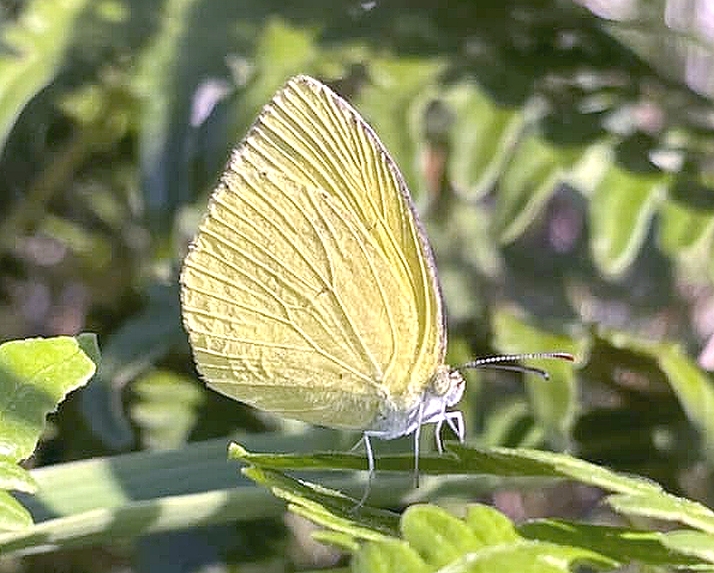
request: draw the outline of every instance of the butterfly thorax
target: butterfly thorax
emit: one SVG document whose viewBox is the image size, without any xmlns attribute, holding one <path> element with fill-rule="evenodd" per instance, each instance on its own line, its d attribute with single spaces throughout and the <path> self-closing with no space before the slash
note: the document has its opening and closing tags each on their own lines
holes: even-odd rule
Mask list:
<svg viewBox="0 0 714 573">
<path fill-rule="evenodd" d="M 446 419 L 447 408 L 451 407 L 459 402 L 463 394 L 466 382 L 460 372 L 442 364 L 437 370 L 422 393 L 418 395 L 415 400 L 405 406 L 398 405 L 394 400 L 386 400 L 374 422 L 366 433 L 382 439 L 392 439 L 413 433 L 420 425 L 430 423 L 437 423 Z"/>
</svg>

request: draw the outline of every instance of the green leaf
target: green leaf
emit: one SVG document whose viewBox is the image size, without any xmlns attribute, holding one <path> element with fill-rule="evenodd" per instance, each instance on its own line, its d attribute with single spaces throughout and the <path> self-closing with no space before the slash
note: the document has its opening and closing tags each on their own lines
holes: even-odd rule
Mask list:
<svg viewBox="0 0 714 573">
<path fill-rule="evenodd" d="M 578 408 L 577 383 L 573 365 L 564 361 L 553 360 L 543 364 L 550 377 L 547 381 L 533 375 L 526 377 L 526 383 L 532 401 L 535 417 L 545 430 L 548 436 L 559 447 L 564 447 L 571 440 L 571 432 Z M 572 338 L 556 335 L 536 328 L 503 308 L 494 313 L 492 320 L 494 332 L 494 347 L 505 353 L 513 353 L 539 351 L 556 351 L 569 352 L 576 356 L 582 353 L 584 345 L 573 342 Z"/>
<path fill-rule="evenodd" d="M 352 535 L 337 531 L 323 530 L 318 530 L 311 533 L 312 538 L 322 543 L 334 546 L 345 551 L 355 552 L 360 548 L 360 544 L 355 539 Z"/>
<path fill-rule="evenodd" d="M 8 342 L 0 345 L 0 451 L 0 487 L 33 493 L 37 488 L 37 483 L 17 462 L 30 456 L 34 450 L 44 428 L 46 415 L 55 409 L 69 392 L 87 383 L 96 369 L 94 362 L 83 352 L 77 339 L 69 337 L 59 337 L 52 339 L 32 339 Z M 0 491 L 0 530 L 9 531 L 23 529 L 33 523 L 30 513 L 5 491 Z M 91 348 L 92 338 L 84 336 L 81 343 Z"/>
<path fill-rule="evenodd" d="M 422 141 L 423 119 L 418 113 L 420 109 L 417 103 L 421 94 L 436 81 L 438 74 L 444 69 L 444 62 L 438 58 L 400 57 L 374 57 L 370 62 L 370 83 L 365 85 L 353 102 L 365 119 L 374 127 L 380 138 L 400 169 L 412 193 L 419 199 L 424 181 L 419 168 L 420 151 L 418 142 Z"/>
<path fill-rule="evenodd" d="M 668 199 L 662 203 L 659 215 L 658 240 L 663 251 L 670 255 L 681 255 L 691 250 L 695 250 L 700 242 L 708 242 L 711 236 L 714 224 L 714 220 L 711 213 L 701 210 L 697 210 L 682 202 L 672 199 Z"/>
<path fill-rule="evenodd" d="M 465 520 L 483 546 L 514 542 L 520 539 L 520 538 L 513 524 L 504 514 L 489 506 L 481 504 L 474 504 L 467 507 Z"/>
<path fill-rule="evenodd" d="M 6 139 L 22 110 L 34 96 L 50 83 L 63 63 L 67 51 L 77 31 L 77 22 L 88 2 L 84 0 L 35 0 L 24 3 L 22 17 L 12 25 L 3 25 L 2 41 L 3 49 L 0 55 L 0 129 L 0 152 L 4 147 Z"/>
<path fill-rule="evenodd" d="M 657 344 L 650 349 L 651 354 L 658 362 L 680 402 L 688 417 L 698 430 L 704 441 L 704 451 L 710 461 L 714 461 L 714 384 L 710 376 L 701 370 L 679 345 L 673 344 Z"/>
<path fill-rule="evenodd" d="M 356 508 L 356 500 L 337 491 L 302 480 L 296 480 L 278 472 L 256 467 L 243 468 L 243 474 L 253 480 L 271 489 L 276 496 L 288 502 L 291 510 L 316 523 L 357 539 L 368 540 L 380 540 L 386 536 L 396 534 L 398 516 L 391 512 L 368 507 Z"/>
<path fill-rule="evenodd" d="M 386 573 L 407 570 L 399 562 L 400 555 L 409 563 L 413 563 L 417 570 L 470 572 L 511 571 L 532 571 L 537 572 L 568 571 L 574 562 L 585 562 L 602 567 L 614 567 L 617 561 L 588 548 L 536 541 L 524 541 L 516 532 L 509 519 L 496 510 L 487 506 L 469 507 L 466 520 L 462 520 L 438 507 L 430 505 L 415 505 L 408 508 L 402 516 L 401 527 L 404 542 L 388 539 L 365 544 L 355 555 L 352 570 L 367 571 L 369 566 Z"/>
<path fill-rule="evenodd" d="M 618 349 L 623 349 L 632 353 L 634 362 L 642 364 L 644 358 L 652 362 L 654 372 L 642 371 L 652 379 L 659 374 L 670 385 L 689 419 L 699 432 L 704 444 L 704 452 L 710 459 L 714 459 L 714 384 L 710 376 L 701 369 L 692 358 L 688 356 L 678 344 L 649 342 L 623 332 L 601 332 L 597 340 Z"/>
<path fill-rule="evenodd" d="M 458 459 L 446 456 L 439 458 L 428 456 L 422 458 L 421 468 L 424 473 L 468 473 L 480 475 L 490 474 L 506 477 L 564 477 L 617 494 L 607 498 L 608 503 L 617 511 L 627 515 L 643 516 L 680 522 L 707 532 L 714 532 L 714 512 L 698 503 L 668 494 L 657 484 L 644 478 L 630 477 L 564 454 L 523 449 L 494 448 L 482 450 L 449 443 L 449 449 Z M 253 464 L 296 469 L 343 468 L 351 466 L 355 461 L 353 457 L 343 454 L 323 454 L 311 457 L 303 456 L 250 454 L 238 446 L 233 446 L 234 453 Z M 394 469 L 402 459 L 396 456 L 379 458 L 378 466 Z M 345 507 L 346 501 L 339 504 Z"/>
<path fill-rule="evenodd" d="M 521 542 L 490 547 L 486 550 L 467 554 L 455 562 L 449 565 L 449 572 L 478 573 L 491 573 L 495 571 L 516 571 L 522 573 L 568 573 L 573 565 L 577 563 L 586 563 L 601 568 L 612 568 L 618 564 L 593 552 L 581 548 L 562 546 L 547 543 L 526 541 Z"/>
<path fill-rule="evenodd" d="M 714 511 L 697 502 L 672 495 L 665 492 L 644 492 L 640 494 L 620 495 L 610 496 L 607 503 L 617 511 L 625 514 L 679 522 L 701 530 L 714 536 Z"/>
<path fill-rule="evenodd" d="M 4 456 L 0 456 L 0 489 L 20 491 L 31 493 L 35 492 L 37 488 L 37 484 L 29 472 L 17 464 L 17 460 L 12 457 Z"/>
<path fill-rule="evenodd" d="M 237 464 L 226 459 L 226 442 L 225 438 L 190 444 L 178 450 L 155 452 L 139 452 L 52 465 L 32 470 L 31 475 L 38 485 L 36 496 L 17 494 L 18 499 L 31 513 L 37 524 L 24 523 L 23 529 L 0 534 L 0 553 L 4 557 L 13 552 L 47 552 L 70 547 L 80 547 L 131 539 L 141 535 L 208 525 L 241 522 L 280 517 L 285 512 L 285 503 L 263 488 L 258 488 L 240 475 Z M 268 434 L 246 436 L 245 441 L 255 448 L 299 451 L 308 444 L 334 448 L 338 435 L 334 432 L 312 430 L 308 434 L 291 436 Z M 336 477 L 327 475 L 324 482 L 341 489 L 354 484 L 354 477 Z M 8 498 L 20 515 L 28 515 L 15 499 Z M 6 518 L 0 511 L 0 520 Z"/>
<path fill-rule="evenodd" d="M 622 527 L 605 526 L 551 519 L 544 519 L 527 522 L 519 526 L 518 532 L 528 538 L 564 545 L 584 547 L 606 556 L 616 561 L 625 562 L 635 561 L 655 566 L 684 566 L 697 564 L 702 561 L 690 557 L 688 552 L 675 547 L 676 543 L 674 537 L 670 545 L 667 534 L 656 531 L 645 531 Z M 697 532 L 687 532 L 699 535 Z"/>
<path fill-rule="evenodd" d="M 668 187 L 669 179 L 665 173 L 639 173 L 613 163 L 592 193 L 590 203 L 591 244 L 594 260 L 602 272 L 611 277 L 617 277 L 625 272 L 638 254 L 647 234 L 652 218 Z"/>
<path fill-rule="evenodd" d="M 452 111 L 454 116 L 450 132 L 449 145 L 448 173 L 453 183 L 460 192 L 476 199 L 491 190 L 500 176 L 527 122 L 534 113 L 527 107 L 510 107 L 499 105 L 488 92 L 482 89 L 477 83 L 459 83 L 449 88 L 443 96 L 443 100 Z"/>
<path fill-rule="evenodd" d="M 12 533 L 0 533 L 0 550 L 4 556 L 16 552 L 21 553 L 30 548 L 35 552 L 48 552 L 63 549 L 110 543 L 150 534 L 238 521 L 248 521 L 282 514 L 282 507 L 273 497 L 254 487 L 235 487 L 223 490 L 215 490 L 175 496 L 163 495 L 153 499 L 129 501 L 119 506 L 104 507 L 63 518 L 51 519 Z M 82 488 L 85 496 L 93 493 Z"/>
<path fill-rule="evenodd" d="M 473 472 L 489 473 L 502 476 L 565 477 L 609 491 L 631 494 L 648 493 L 655 495 L 662 491 L 660 486 L 646 479 L 627 476 L 567 455 L 558 453 L 526 449 L 491 448 L 487 450 L 481 450 L 454 443 L 449 445 L 451 450 L 457 455 L 464 468 L 468 467 Z"/>
<path fill-rule="evenodd" d="M 44 427 L 46 414 L 54 410 L 69 392 L 87 383 L 95 371 L 95 365 L 81 349 L 76 339 L 68 336 L 49 339 L 32 339 L 8 342 L 0 346 L 0 425 L 0 449 L 6 456 L 17 461 L 27 458 L 32 454 Z"/>
<path fill-rule="evenodd" d="M 408 543 L 395 539 L 388 539 L 383 541 L 366 543 L 354 556 L 351 565 L 351 572 L 356 573 L 391 573 L 399 571 L 418 573 L 428 573 L 434 569 L 428 566 L 415 550 L 410 547 Z"/>
<path fill-rule="evenodd" d="M 30 512 L 20 503 L 6 491 L 0 491 L 0 537 L 2 532 L 21 531 L 31 526 L 33 522 Z"/>
<path fill-rule="evenodd" d="M 680 530 L 682 531 L 672 531 L 662 534 L 662 540 L 664 545 L 671 551 L 679 554 L 691 556 L 714 564 L 714 535 L 695 531 Z"/>
<path fill-rule="evenodd" d="M 556 185 L 564 178 L 565 170 L 575 160 L 571 152 L 566 152 L 547 141 L 538 133 L 531 133 L 523 137 L 510 159 L 501 179 L 499 191 L 496 198 L 494 226 L 501 242 L 510 243 L 517 239 L 538 215 L 547 201 L 556 190 Z"/>
<path fill-rule="evenodd" d="M 465 553 L 476 551 L 483 547 L 483 543 L 467 523 L 444 510 L 435 506 L 425 505 L 412 505 L 404 512 L 401 522 L 401 528 L 404 539 L 431 565 L 436 568 L 442 567 L 461 557 Z"/>
<path fill-rule="evenodd" d="M 141 441 L 146 449 L 159 449 L 178 448 L 186 442 L 198 416 L 197 408 L 204 402 L 205 394 L 193 379 L 166 370 L 151 371 L 132 383 L 132 393 L 134 397 L 130 410 L 132 420 L 139 427 Z"/>
</svg>

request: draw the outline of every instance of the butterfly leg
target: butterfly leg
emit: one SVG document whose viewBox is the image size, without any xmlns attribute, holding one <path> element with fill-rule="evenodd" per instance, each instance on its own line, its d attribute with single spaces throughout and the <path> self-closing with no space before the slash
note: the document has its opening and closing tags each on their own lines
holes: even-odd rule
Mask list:
<svg viewBox="0 0 714 573">
<path fill-rule="evenodd" d="M 444 417 L 446 420 L 449 426 L 458 438 L 459 442 L 463 443 L 465 438 L 465 428 L 462 411 L 457 411 L 446 412 Z"/>
<path fill-rule="evenodd" d="M 435 428 L 435 439 L 437 447 L 438 454 L 443 454 L 443 445 L 441 437 L 441 430 L 443 423 L 444 419 L 447 419 L 445 413 L 443 413 L 436 423 Z M 449 423 L 450 427 L 451 425 L 450 421 Z"/>
<path fill-rule="evenodd" d="M 418 422 L 414 431 L 414 455 L 415 459 L 414 466 L 414 487 L 419 488 L 419 463 L 420 441 L 421 428 L 424 415 L 424 407 L 425 403 L 422 399 L 419 404 L 419 408 L 417 418 Z"/>
<path fill-rule="evenodd" d="M 365 436 L 363 435 L 355 444 L 355 445 L 350 448 L 349 452 L 353 452 L 359 449 L 359 448 L 363 443 L 365 440 Z"/>
<path fill-rule="evenodd" d="M 421 424 L 418 424 L 414 432 L 414 455 L 415 459 L 414 466 L 414 487 L 417 488 L 419 487 L 419 462 L 420 440 L 420 436 Z"/>
<path fill-rule="evenodd" d="M 352 511 L 355 512 L 362 508 L 368 499 L 371 489 L 372 482 L 375 471 L 375 467 L 374 456 L 369 433 L 364 431 L 362 438 L 352 449 L 353 450 L 363 442 L 365 446 L 365 450 L 368 463 L 368 480 L 363 495 Z"/>
<path fill-rule="evenodd" d="M 453 411 L 449 412 L 443 412 L 441 417 L 437 420 L 435 428 L 435 437 L 438 453 L 442 455 L 444 451 L 441 436 L 441 429 L 445 421 L 457 437 L 462 444 L 464 441 L 465 429 L 462 412 L 457 411 Z"/>
</svg>

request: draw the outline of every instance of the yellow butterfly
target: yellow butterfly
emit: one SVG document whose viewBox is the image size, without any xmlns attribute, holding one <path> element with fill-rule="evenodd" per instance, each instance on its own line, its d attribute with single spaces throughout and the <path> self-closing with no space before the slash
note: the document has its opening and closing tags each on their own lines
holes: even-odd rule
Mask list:
<svg viewBox="0 0 714 573">
<path fill-rule="evenodd" d="M 444 364 L 446 341 L 444 310 L 432 252 L 401 173 L 373 130 L 349 104 L 316 79 L 300 75 L 290 80 L 267 104 L 241 144 L 234 151 L 209 204 L 208 211 L 191 246 L 181 274 L 183 318 L 199 372 L 211 388 L 253 406 L 287 417 L 325 426 L 362 431 L 371 479 L 375 467 L 370 437 L 389 439 L 411 434 L 415 436 L 415 469 L 418 473 L 419 430 L 423 424 L 436 422 L 437 446 L 442 449 L 439 431 L 445 421 L 462 441 L 465 428 L 461 412 L 447 410 L 462 398 L 465 382 L 459 370 L 528 357 L 567 357 L 564 352 L 483 358 L 456 369 Z M 513 367 L 544 374 L 538 369 Z"/>
</svg>

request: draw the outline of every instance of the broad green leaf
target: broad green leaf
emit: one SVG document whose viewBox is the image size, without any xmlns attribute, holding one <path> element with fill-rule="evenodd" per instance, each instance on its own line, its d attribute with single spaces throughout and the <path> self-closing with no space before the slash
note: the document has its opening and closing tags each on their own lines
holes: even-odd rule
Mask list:
<svg viewBox="0 0 714 573">
<path fill-rule="evenodd" d="M 425 562 L 430 572 L 434 570 L 456 572 L 524 571 L 543 572 L 568 571 L 575 562 L 586 562 L 601 567 L 611 567 L 617 565 L 617 561 L 587 548 L 524 540 L 517 534 L 507 518 L 494 509 L 484 506 L 469 507 L 469 517 L 464 521 L 435 506 L 427 505 L 416 505 L 408 508 L 402 516 L 401 526 L 404 542 L 399 542 L 391 539 L 369 543 L 356 553 L 353 563 L 353 570 L 364 571 L 367 564 L 376 567 L 375 571 L 396 572 L 405 570 L 396 560 L 401 555 L 409 562 L 415 563 L 418 571 L 423 569 L 417 565 Z M 496 524 L 497 533 L 491 530 Z"/>
<path fill-rule="evenodd" d="M 85 332 L 79 334 L 75 337 L 80 348 L 94 363 L 97 368 L 101 361 L 101 354 L 98 341 L 98 338 L 96 334 L 91 332 Z"/>
<path fill-rule="evenodd" d="M 687 551 L 675 548 L 676 542 L 674 537 L 670 543 L 667 538 L 674 533 L 638 530 L 630 528 L 598 525 L 550 519 L 543 519 L 523 523 L 518 528 L 519 533 L 528 538 L 564 545 L 584 547 L 620 562 L 635 561 L 655 566 L 686 566 L 701 563 L 698 559 L 689 557 Z M 690 532 L 696 535 L 704 535 L 697 532 Z"/>
<path fill-rule="evenodd" d="M 472 198 L 477 199 L 492 189 L 501 175 L 505 165 L 514 149 L 526 122 L 530 119 L 529 106 L 509 107 L 500 105 L 484 90 L 477 83 L 459 83 L 447 89 L 443 96 L 443 100 L 453 113 L 449 143 L 448 174 L 456 189 Z"/>
<path fill-rule="evenodd" d="M 360 550 L 356 552 L 352 560 L 351 569 L 352 573 L 395 573 L 399 571 L 414 573 L 428 573 L 433 571 L 433 567 L 428 566 L 415 550 L 410 547 L 408 543 L 395 539 L 389 539 L 379 542 L 367 542 Z"/>
<path fill-rule="evenodd" d="M 243 468 L 243 474 L 258 483 L 271 489 L 276 496 L 287 501 L 291 510 L 320 525 L 351 536 L 356 539 L 373 540 L 383 539 L 387 536 L 396 534 L 398 518 L 394 513 L 369 507 L 356 508 L 357 501 L 335 490 L 305 481 L 293 479 L 279 472 L 256 467 Z"/>
<path fill-rule="evenodd" d="M 662 492 L 644 492 L 640 494 L 628 495 L 615 495 L 608 498 L 608 504 L 617 511 L 626 514 L 679 522 L 701 530 L 714 536 L 714 511 L 697 502 Z"/>
<path fill-rule="evenodd" d="M 318 530 L 311 533 L 312 538 L 324 544 L 331 545 L 348 552 L 355 552 L 360 548 L 360 544 L 355 539 L 352 535 L 339 531 Z"/>
<path fill-rule="evenodd" d="M 17 464 L 17 460 L 12 457 L 4 456 L 0 456 L 0 489 L 7 490 L 24 491 L 22 492 L 33 493 L 37 488 L 37 484 L 29 472 Z"/>
<path fill-rule="evenodd" d="M 76 339 L 69 337 L 57 337 L 49 339 L 31 339 L 7 342 L 0 346 L 0 451 L 6 456 L 17 461 L 25 459 L 31 455 L 44 428 L 46 415 L 54 410 L 69 392 L 87 383 L 95 371 L 95 365 L 81 349 Z"/>
<path fill-rule="evenodd" d="M 485 546 L 516 542 L 520 537 L 516 530 L 514 525 L 504 514 L 489 506 L 481 504 L 475 504 L 467 506 L 465 521 L 478 538 L 481 544 Z"/>
<path fill-rule="evenodd" d="M 703 505 L 667 493 L 657 484 L 644 478 L 630 477 L 564 454 L 522 449 L 492 448 L 485 450 L 469 448 L 459 444 L 449 444 L 449 449 L 458 456 L 458 460 L 445 456 L 441 458 L 429 457 L 422 459 L 422 472 L 487 474 L 504 476 L 567 478 L 589 485 L 597 487 L 614 494 L 608 498 L 608 503 L 617 511 L 625 514 L 677 521 L 708 532 L 714 532 L 714 513 Z M 344 468 L 352 465 L 354 457 L 337 454 L 326 454 L 316 457 L 304 457 L 249 454 L 235 446 L 236 455 L 254 464 L 286 468 L 293 464 L 294 469 L 319 468 Z M 393 470 L 401 459 L 393 456 L 378 459 L 378 464 Z"/>
<path fill-rule="evenodd" d="M 556 474 L 618 494 L 607 498 L 608 503 L 617 511 L 626 514 L 678 521 L 710 533 L 714 533 L 714 511 L 696 502 L 668 494 L 657 484 L 642 478 L 631 477 L 616 473 L 604 468 L 566 455 L 534 450 L 495 448 L 487 452 L 481 452 L 456 445 L 451 448 L 456 451 L 464 461 L 468 460 L 476 465 L 481 460 L 486 466 L 502 456 L 501 472 L 507 471 L 507 459 L 513 462 L 512 471 L 518 471 L 524 475 L 535 475 L 539 472 L 545 474 L 551 471 Z"/>
<path fill-rule="evenodd" d="M 468 447 L 456 442 L 447 442 L 448 453 L 444 455 L 420 455 L 420 470 L 422 474 L 468 474 L 512 477 L 568 478 L 616 493 L 658 493 L 663 490 L 655 483 L 642 478 L 630 477 L 564 454 L 521 448 L 512 449 L 499 447 L 484 449 Z M 237 444 L 231 444 L 230 456 L 234 459 L 239 459 L 259 467 L 282 470 L 367 469 L 367 462 L 363 455 L 348 453 L 284 454 L 264 454 L 250 453 Z M 412 454 L 380 455 L 377 460 L 377 469 L 384 471 L 413 472 L 413 458 Z"/>
<path fill-rule="evenodd" d="M 704 442 L 704 452 L 710 459 L 714 459 L 714 383 L 709 375 L 699 368 L 693 359 L 688 356 L 678 344 L 649 342 L 621 332 L 615 333 L 601 333 L 601 339 L 617 348 L 624 349 L 647 358 L 660 369 L 661 373 L 676 395 L 689 419 L 699 432 Z"/>
<path fill-rule="evenodd" d="M 549 438 L 555 441 L 558 447 L 565 447 L 570 441 L 570 435 L 578 408 L 577 385 L 573 365 L 564 361 L 554 360 L 540 364 L 549 375 L 549 380 L 544 380 L 536 376 L 526 376 L 526 382 L 531 398 L 536 419 L 544 428 Z M 528 352 L 537 350 L 570 352 L 576 356 L 583 351 L 582 345 L 573 342 L 572 338 L 557 335 L 535 328 L 506 310 L 499 310 L 493 314 L 492 322 L 494 333 L 494 346 L 504 353 L 513 353 Z"/>
<path fill-rule="evenodd" d="M 568 573 L 575 564 L 586 564 L 609 569 L 617 565 L 617 563 L 594 552 L 576 547 L 570 547 L 540 542 L 523 541 L 516 543 L 499 545 L 480 551 L 466 554 L 456 561 L 450 564 L 448 568 L 449 573 L 492 573 L 498 571 L 510 571 L 522 573 Z"/>
<path fill-rule="evenodd" d="M 118 507 L 103 507 L 61 518 L 51 519 L 11 533 L 0 533 L 0 551 L 4 557 L 16 552 L 21 554 L 31 548 L 32 552 L 49 552 L 64 549 L 98 545 L 136 538 L 137 536 L 238 521 L 248 521 L 281 515 L 283 511 L 282 504 L 266 492 L 257 488 L 244 486 L 175 496 L 163 495 L 156 498 L 144 500 L 130 500 Z M 86 496 L 88 491 L 79 488 Z M 76 487 L 81 478 L 77 478 Z"/>
<path fill-rule="evenodd" d="M 190 443 L 176 450 L 160 451 L 143 451 L 103 458 L 97 458 L 52 465 L 32 470 L 31 475 L 38 485 L 37 494 L 32 496 L 18 496 L 38 520 L 45 520 L 55 517 L 67 517 L 104 508 L 119 508 L 132 500 L 151 499 L 167 495 L 179 495 L 214 490 L 221 490 L 248 484 L 248 480 L 241 476 L 239 464 L 226 458 L 227 443 L 225 437 L 209 441 Z M 274 434 L 267 433 L 244 436 L 244 442 L 257 449 L 300 451 L 309 445 L 327 448 L 338 446 L 339 434 L 324 430 L 311 430 L 306 433 L 294 435 Z M 340 490 L 355 482 L 354 476 L 342 477 L 336 481 L 327 476 L 326 483 L 336 483 Z"/>
<path fill-rule="evenodd" d="M 6 491 L 0 491 L 0 538 L 3 532 L 21 531 L 31 526 L 33 522 L 30 512 L 20 503 Z"/>
<path fill-rule="evenodd" d="M 316 44 L 316 29 L 294 26 L 278 17 L 268 18 L 267 24 L 261 30 L 255 46 L 255 62 L 243 62 L 245 78 L 234 78 L 242 90 L 231 108 L 233 117 L 228 117 L 231 124 L 230 135 L 234 140 L 228 144 L 234 145 L 243 138 L 262 108 L 289 77 L 299 73 L 310 73 L 317 64 L 316 60 L 319 54 Z M 260 69 L 260 74 L 250 73 Z"/>
<path fill-rule="evenodd" d="M 423 118 L 413 113 L 420 110 L 416 104 L 419 95 L 437 80 L 438 75 L 444 68 L 444 62 L 438 58 L 403 57 L 399 58 L 375 57 L 370 62 L 370 82 L 363 87 L 352 101 L 361 114 L 374 128 L 387 149 L 399 167 L 412 193 L 419 199 L 422 178 L 420 173 L 418 141 L 422 141 Z"/>
<path fill-rule="evenodd" d="M 662 541 L 666 548 L 673 552 L 698 558 L 714 564 L 714 536 L 710 533 L 704 533 L 696 531 L 679 530 L 677 531 L 670 531 L 662 534 Z"/>
<path fill-rule="evenodd" d="M 523 449 L 491 448 L 487 450 L 479 450 L 456 444 L 450 444 L 450 448 L 459 458 L 462 464 L 473 472 L 491 473 L 504 476 L 522 476 L 565 477 L 609 491 L 634 495 L 642 493 L 656 495 L 662 492 L 662 488 L 655 483 L 643 478 L 632 477 L 617 473 L 600 466 L 564 454 L 535 450 Z"/>
<path fill-rule="evenodd" d="M 166 449 L 179 447 L 185 443 L 196 422 L 199 406 L 203 403 L 205 395 L 194 380 L 167 370 L 157 370 L 146 374 L 135 381 L 132 385 L 133 400 L 130 411 L 132 420 L 139 427 L 141 441 L 146 449 Z"/>
<path fill-rule="evenodd" d="M 710 461 L 714 461 L 714 383 L 711 377 L 699 368 L 691 357 L 686 355 L 680 346 L 672 344 L 662 344 L 654 346 L 651 350 L 652 356 L 657 360 L 679 400 L 688 417 L 701 434 L 704 441 L 704 451 Z"/>
<path fill-rule="evenodd" d="M 594 259 L 599 268 L 606 276 L 618 277 L 627 270 L 638 254 L 648 232 L 652 218 L 667 189 L 669 179 L 664 173 L 636 173 L 614 162 L 591 194 L 590 205 L 591 246 Z"/>
<path fill-rule="evenodd" d="M 36 523 L 16 521 L 24 526 L 22 530 L 0 534 L 0 553 L 3 557 L 13 552 L 48 552 L 62 548 L 87 546 L 133 538 L 140 535 L 202 526 L 280 517 L 285 512 L 285 503 L 263 488 L 258 488 L 240 475 L 238 464 L 226 459 L 226 438 L 186 445 L 179 450 L 155 452 L 140 452 L 52 465 L 32 470 L 30 475 L 38 484 L 36 496 L 17 494 L 17 498 L 31 513 Z M 306 434 L 289 436 L 274 434 L 249 435 L 244 441 L 257 449 L 299 451 L 309 445 L 335 448 L 339 435 L 334 432 L 312 430 Z M 355 477 L 327 475 L 322 481 L 335 488 L 345 489 L 355 485 Z M 25 511 L 14 499 L 8 498 L 21 517 Z M 376 484 L 376 493 L 386 497 L 387 487 L 380 492 L 381 484 Z"/>
<path fill-rule="evenodd" d="M 714 218 L 710 212 L 696 210 L 684 203 L 673 199 L 669 199 L 663 202 L 660 211 L 658 233 L 659 243 L 663 251 L 671 256 L 683 254 L 690 250 L 695 249 L 700 242 L 709 240 L 714 226 Z"/>
<path fill-rule="evenodd" d="M 33 97 L 49 84 L 58 71 L 77 32 L 78 20 L 88 3 L 86 0 L 35 0 L 23 3 L 22 15 L 18 21 L 11 25 L 4 25 L 2 40 L 3 49 L 0 53 L 0 99 L 0 153 L 4 147 L 6 139 L 22 110 Z"/>
<path fill-rule="evenodd" d="M 547 141 L 538 133 L 532 132 L 521 139 L 502 176 L 498 193 L 496 197 L 496 204 L 494 225 L 501 242 L 509 243 L 517 239 L 539 214 L 546 203 L 556 190 L 556 186 L 564 177 L 566 170 L 575 159 L 572 151 L 562 149 Z"/>
<path fill-rule="evenodd" d="M 467 523 L 444 510 L 435 506 L 427 505 L 412 505 L 403 513 L 401 521 L 401 529 L 404 539 L 433 567 L 440 568 L 454 561 L 466 553 L 479 550 L 484 544 Z"/>
</svg>

